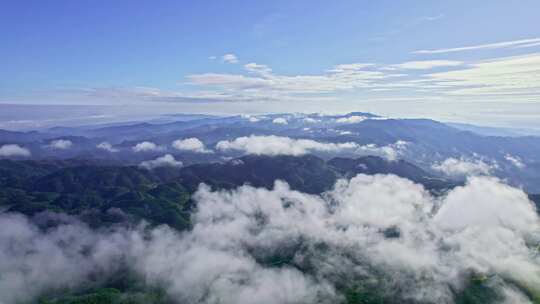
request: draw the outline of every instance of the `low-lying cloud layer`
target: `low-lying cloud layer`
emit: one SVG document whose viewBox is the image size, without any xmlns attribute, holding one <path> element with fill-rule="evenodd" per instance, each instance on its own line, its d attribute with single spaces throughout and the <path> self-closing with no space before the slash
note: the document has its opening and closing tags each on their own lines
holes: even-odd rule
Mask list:
<svg viewBox="0 0 540 304">
<path fill-rule="evenodd" d="M 461 158 L 459 159 L 450 157 L 439 163 L 432 165 L 432 169 L 441 172 L 446 175 L 453 177 L 464 177 L 472 175 L 488 175 L 498 167 L 495 163 L 488 163 L 480 159 L 471 159 Z"/>
<path fill-rule="evenodd" d="M 61 150 L 65 150 L 69 149 L 73 146 L 73 142 L 70 140 L 62 139 L 58 139 L 56 140 L 52 140 L 47 146 L 48 148 Z"/>
<path fill-rule="evenodd" d="M 164 148 L 152 142 L 146 141 L 142 142 L 141 142 L 132 147 L 132 150 L 135 152 L 145 152 L 160 151 L 164 150 Z"/>
<path fill-rule="evenodd" d="M 186 151 L 198 153 L 212 153 L 212 151 L 207 149 L 206 148 L 203 142 L 201 141 L 197 138 L 188 138 L 184 139 L 180 139 L 176 140 L 172 143 L 172 147 L 178 150 L 182 151 Z"/>
<path fill-rule="evenodd" d="M 360 116 L 350 116 L 346 117 L 343 117 L 336 119 L 336 122 L 339 123 L 358 123 L 363 121 L 367 119 L 366 117 Z"/>
<path fill-rule="evenodd" d="M 279 117 L 274 119 L 271 121 L 275 124 L 287 125 L 288 123 L 287 119 L 282 117 Z"/>
<path fill-rule="evenodd" d="M 113 145 L 108 142 L 102 142 L 97 145 L 96 144 L 96 148 L 112 153 L 115 153 L 119 151 L 118 149 L 113 147 Z"/>
<path fill-rule="evenodd" d="M 0 146 L 0 157 L 27 157 L 31 156 L 31 152 L 28 149 L 16 144 L 7 144 Z"/>
<path fill-rule="evenodd" d="M 540 292 L 540 258 L 536 252 L 540 234 L 539 219 L 534 206 L 520 189 L 510 187 L 491 177 L 471 177 L 465 186 L 456 188 L 443 197 L 434 197 L 416 183 L 391 175 L 359 175 L 350 180 L 339 180 L 332 190 L 320 196 L 293 191 L 285 183 L 277 181 L 273 190 L 244 186 L 232 191 L 213 191 L 207 186 L 201 186 L 194 197 L 198 207 L 192 217 L 193 229 L 182 234 L 164 226 L 147 230 L 140 228 L 94 232 L 78 222 L 68 222 L 44 233 L 25 217 L 11 214 L 0 215 L 0 289 L 0 302 L 7 304 L 30 299 L 49 289 L 82 284 L 93 273 L 104 277 L 118 269 L 119 261 L 124 261 L 149 284 L 163 286 L 171 299 L 181 303 L 335 303 L 343 299 L 343 289 L 367 290 L 386 299 L 412 300 L 424 303 L 455 303 L 455 294 L 467 287 L 468 278 L 475 276 L 485 277 L 487 285 L 493 285 L 501 303 L 531 303 L 527 298 Z"/>
<path fill-rule="evenodd" d="M 525 165 L 520 157 L 511 155 L 512 154 L 505 154 L 504 158 L 514 166 L 520 169 L 526 168 L 525 167 Z"/>
<path fill-rule="evenodd" d="M 250 154 L 263 155 L 288 155 L 299 156 L 314 152 L 343 153 L 352 153 L 364 155 L 369 154 L 382 156 L 393 161 L 403 152 L 406 147 L 407 143 L 403 141 L 399 141 L 394 144 L 383 146 L 377 146 L 373 144 L 361 145 L 353 142 L 335 143 L 320 142 L 309 139 L 296 139 L 274 135 L 266 136 L 252 135 L 248 137 L 240 137 L 231 141 L 225 140 L 217 142 L 216 149 L 223 151 L 239 151 Z"/>
<path fill-rule="evenodd" d="M 171 154 L 167 154 L 165 155 L 157 158 L 153 160 L 148 160 L 144 161 L 139 164 L 139 167 L 150 170 L 153 169 L 160 167 L 182 167 L 183 165 L 182 161 L 177 161 Z"/>
</svg>

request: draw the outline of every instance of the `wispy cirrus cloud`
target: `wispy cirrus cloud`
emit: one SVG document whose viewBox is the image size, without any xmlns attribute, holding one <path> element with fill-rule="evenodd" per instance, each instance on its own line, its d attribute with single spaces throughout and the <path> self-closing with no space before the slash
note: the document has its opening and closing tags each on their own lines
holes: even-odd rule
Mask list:
<svg viewBox="0 0 540 304">
<path fill-rule="evenodd" d="M 241 91 L 245 94 L 256 96 L 261 93 L 267 96 L 281 97 L 285 94 L 315 94 L 330 93 L 343 90 L 349 90 L 357 88 L 364 88 L 372 86 L 381 81 L 392 78 L 400 77 L 405 75 L 379 69 L 375 64 L 356 63 L 337 65 L 321 74 L 309 75 L 282 75 L 273 73 L 271 68 L 266 65 L 254 63 L 249 63 L 244 66 L 244 70 L 249 74 L 238 74 L 208 73 L 187 75 L 188 83 L 195 85 L 208 86 L 216 87 L 226 91 Z"/>
<path fill-rule="evenodd" d="M 442 86 L 447 88 L 446 93 L 454 95 L 527 95 L 540 96 L 540 53 L 526 55 L 500 58 L 468 64 L 470 65 L 463 69 L 426 74 L 426 77 L 436 85 Z"/>
<path fill-rule="evenodd" d="M 492 43 L 483 44 L 451 48 L 433 49 L 418 50 L 413 52 L 415 54 L 438 54 L 459 52 L 477 50 L 495 49 L 510 48 L 516 48 L 531 47 L 540 45 L 540 38 L 533 38 L 529 39 L 525 39 Z"/>
<path fill-rule="evenodd" d="M 407 97 L 411 100 L 442 100 L 455 101 L 456 96 L 472 101 L 477 101 L 486 96 L 500 100 L 505 100 L 512 94 L 512 101 L 529 102 L 540 97 L 540 53 L 528 53 L 517 56 L 502 56 L 485 59 L 465 60 L 454 55 L 438 59 L 421 59 L 390 63 L 356 62 L 333 65 L 317 73 L 299 73 L 287 74 L 276 72 L 271 66 L 255 62 L 231 66 L 230 71 L 224 72 L 211 71 L 187 75 L 178 83 L 178 88 L 166 89 L 140 86 L 132 87 L 98 87 L 78 89 L 68 92 L 65 97 L 71 99 L 78 96 L 90 100 L 96 100 L 122 102 L 156 102 L 189 103 L 235 102 L 239 103 L 256 102 L 297 102 L 328 103 L 344 101 L 350 102 L 351 98 L 370 100 L 384 100 Z M 471 50 L 530 48 L 540 44 L 540 38 L 519 40 L 453 48 L 415 51 L 419 54 L 443 54 Z M 233 53 L 214 58 L 230 63 L 239 63 L 238 58 Z"/>
<path fill-rule="evenodd" d="M 423 61 L 410 61 L 399 64 L 392 65 L 392 67 L 403 69 L 424 70 L 442 67 L 451 67 L 460 66 L 464 64 L 462 61 L 448 60 L 425 60 Z"/>
<path fill-rule="evenodd" d="M 445 15 L 441 13 L 436 15 L 426 16 L 419 18 L 420 21 L 429 21 L 427 22 L 439 20 L 444 18 L 445 16 Z"/>
</svg>

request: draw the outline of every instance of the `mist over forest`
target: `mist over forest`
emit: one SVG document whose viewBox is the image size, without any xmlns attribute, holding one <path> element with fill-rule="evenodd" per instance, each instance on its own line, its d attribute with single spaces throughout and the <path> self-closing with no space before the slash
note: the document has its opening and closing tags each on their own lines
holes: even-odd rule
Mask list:
<svg viewBox="0 0 540 304">
<path fill-rule="evenodd" d="M 275 0 L 267 1 L 227 0 L 139 1 L 1 0 L 0 11 L 0 304 L 540 304 L 540 17 L 540 1 L 394 0 L 360 1 Z"/>
<path fill-rule="evenodd" d="M 531 149 L 540 149 L 540 140 L 534 137 L 507 137 L 483 135 L 430 120 L 390 119 L 366 113 L 352 113 L 344 115 L 282 114 L 260 116 L 204 117 L 184 115 L 180 121 L 156 123 L 139 122 L 116 125 L 42 129 L 34 132 L 4 131 L 0 169 L 1 232 L 0 237 L 0 302 L 5 303 L 293 303 L 536 303 L 540 295 L 539 218 L 537 208 L 538 154 L 528 154 Z M 500 150 L 484 150 L 484 143 L 501 146 Z"/>
</svg>

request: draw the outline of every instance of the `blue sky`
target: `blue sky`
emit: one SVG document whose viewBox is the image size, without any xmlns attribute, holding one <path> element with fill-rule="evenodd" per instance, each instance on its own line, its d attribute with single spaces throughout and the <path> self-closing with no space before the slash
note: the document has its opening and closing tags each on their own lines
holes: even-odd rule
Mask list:
<svg viewBox="0 0 540 304">
<path fill-rule="evenodd" d="M 532 126 L 540 117 L 540 1 L 528 1 L 239 1 L 45 1 L 5 0 L 0 3 L 0 103 L 19 104 L 66 104 L 133 105 L 168 111 L 234 113 L 304 111 L 341 112 L 361 110 L 396 116 L 421 116 L 439 119 L 512 125 L 517 121 Z"/>
</svg>

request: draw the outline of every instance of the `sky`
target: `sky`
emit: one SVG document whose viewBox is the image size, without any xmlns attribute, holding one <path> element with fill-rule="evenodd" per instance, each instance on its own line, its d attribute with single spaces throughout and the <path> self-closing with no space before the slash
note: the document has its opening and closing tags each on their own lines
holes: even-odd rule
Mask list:
<svg viewBox="0 0 540 304">
<path fill-rule="evenodd" d="M 97 105 L 157 113 L 195 112 L 220 114 L 282 112 L 332 112 L 367 111 L 395 117 L 421 117 L 508 127 L 540 128 L 540 2 L 536 0 L 420 1 L 203 1 L 102 1 L 98 0 L 50 1 L 2 0 L 0 4 L 0 104 L 75 105 Z"/>
</svg>

